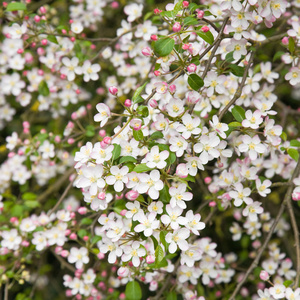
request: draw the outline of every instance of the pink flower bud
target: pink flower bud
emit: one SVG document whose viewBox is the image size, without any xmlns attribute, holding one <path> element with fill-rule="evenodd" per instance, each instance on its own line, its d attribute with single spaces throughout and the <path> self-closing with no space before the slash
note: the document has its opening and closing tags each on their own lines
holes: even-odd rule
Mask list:
<svg viewBox="0 0 300 300">
<path fill-rule="evenodd" d="M 40 56 L 45 54 L 45 50 L 43 48 L 39 47 L 38 49 L 37 47 L 37 54 L 40 55 Z"/>
<path fill-rule="evenodd" d="M 62 33 L 65 34 L 68 32 L 64 29 L 62 29 Z"/>
<path fill-rule="evenodd" d="M 183 1 L 183 7 L 185 8 L 189 6 L 189 2 L 187 1 Z"/>
<path fill-rule="evenodd" d="M 76 40 L 76 38 L 74 37 L 72 37 L 70 38 L 71 42 L 75 42 Z"/>
<path fill-rule="evenodd" d="M 61 256 L 65 258 L 66 257 L 70 254 L 69 253 L 67 250 L 62 250 L 60 254 Z"/>
<path fill-rule="evenodd" d="M 78 209 L 78 213 L 81 215 L 85 215 L 87 212 L 87 208 L 85 207 L 79 207 Z"/>
<path fill-rule="evenodd" d="M 198 11 L 197 16 L 197 18 L 202 19 L 204 16 L 204 12 L 205 11 L 202 10 Z"/>
<path fill-rule="evenodd" d="M 142 49 L 142 54 L 147 57 L 153 56 L 151 55 L 153 54 L 152 51 L 150 47 L 146 47 Z"/>
<path fill-rule="evenodd" d="M 108 145 L 110 145 L 112 140 L 112 138 L 108 136 L 106 136 L 105 138 L 104 136 L 103 142 Z"/>
<path fill-rule="evenodd" d="M 201 29 L 202 33 L 203 31 L 204 33 L 209 31 L 210 30 L 208 26 L 203 26 Z"/>
<path fill-rule="evenodd" d="M 72 290 L 68 289 L 67 291 L 66 289 L 66 296 L 68 297 L 72 297 L 73 295 Z"/>
<path fill-rule="evenodd" d="M 190 48 L 190 44 L 183 44 L 182 49 L 184 50 L 188 50 Z"/>
<path fill-rule="evenodd" d="M 257 240 L 253 242 L 252 245 L 253 248 L 256 249 L 260 248 L 261 244 L 262 243 L 258 240 Z"/>
<path fill-rule="evenodd" d="M 46 46 L 48 43 L 47 39 L 43 39 L 41 42 L 42 45 Z"/>
<path fill-rule="evenodd" d="M 209 201 L 209 207 L 215 207 L 216 206 L 216 202 L 215 201 L 211 201 L 210 203 Z"/>
<path fill-rule="evenodd" d="M 40 69 L 39 69 L 37 73 L 39 74 L 37 75 L 43 76 L 44 75 L 44 71 Z"/>
<path fill-rule="evenodd" d="M 299 201 L 300 199 L 300 193 L 298 192 L 294 192 L 292 195 L 292 200 L 297 201 Z"/>
<path fill-rule="evenodd" d="M 259 273 L 261 274 L 259 275 L 261 280 L 266 281 L 269 279 L 269 275 L 267 271 L 263 270 Z"/>
<path fill-rule="evenodd" d="M 34 41 L 32 44 L 31 42 L 31 47 L 34 48 L 36 47 L 36 43 Z"/>
<path fill-rule="evenodd" d="M 122 299 L 126 299 L 126 297 L 125 293 L 121 293 L 119 297 L 119 299 L 124 300 Z"/>
<path fill-rule="evenodd" d="M 187 67 L 187 71 L 190 73 L 194 73 L 197 69 L 197 66 L 196 65 L 192 63 L 193 64 L 191 64 Z"/>
<path fill-rule="evenodd" d="M 42 7 L 39 8 L 41 9 L 39 9 L 42 14 L 45 14 L 46 13 L 46 9 L 43 5 Z"/>
<path fill-rule="evenodd" d="M 19 54 L 21 54 L 25 51 L 22 49 L 18 49 L 17 52 Z"/>
<path fill-rule="evenodd" d="M 98 199 L 103 200 L 105 200 L 106 194 L 105 192 L 101 192 L 97 195 Z"/>
<path fill-rule="evenodd" d="M 243 287 L 240 292 L 240 293 L 243 297 L 247 297 L 249 294 L 249 292 L 247 288 Z"/>
<path fill-rule="evenodd" d="M 179 32 L 181 30 L 181 26 L 179 22 L 175 22 L 172 28 L 173 31 L 175 32 Z"/>
<path fill-rule="evenodd" d="M 124 208 L 120 213 L 121 216 L 125 216 L 127 212 L 126 208 L 125 210 Z"/>
<path fill-rule="evenodd" d="M 109 91 L 112 95 L 116 95 L 118 92 L 118 91 L 117 87 L 113 86 L 111 86 L 110 88 L 109 86 Z"/>
<path fill-rule="evenodd" d="M 70 145 L 74 143 L 76 141 L 72 138 L 69 138 L 67 141 L 68 144 Z"/>
<path fill-rule="evenodd" d="M 155 108 L 159 105 L 158 104 L 156 100 L 155 99 L 151 99 L 149 102 L 150 107 Z"/>
<path fill-rule="evenodd" d="M 154 10 L 154 14 L 158 15 L 159 14 L 163 11 L 157 8 L 155 9 Z"/>
<path fill-rule="evenodd" d="M 133 201 L 137 199 L 139 195 L 140 194 L 136 191 L 132 190 L 128 192 L 125 194 L 125 196 L 128 200 Z"/>
<path fill-rule="evenodd" d="M 34 21 L 37 23 L 39 23 L 41 19 L 40 16 L 36 15 L 34 18 Z"/>
<path fill-rule="evenodd" d="M 160 76 L 161 72 L 160 74 L 160 71 L 156 70 L 155 72 L 154 70 L 154 75 L 156 76 Z"/>
<path fill-rule="evenodd" d="M 90 240 L 89 239 L 89 237 L 87 236 L 83 236 L 83 240 L 86 241 Z"/>
<path fill-rule="evenodd" d="M 217 297 L 221 297 L 222 293 L 221 291 L 216 291 L 215 296 Z"/>
<path fill-rule="evenodd" d="M 113 1 L 111 4 L 111 6 L 113 9 L 117 9 L 119 7 L 119 3 L 117 1 Z"/>
<path fill-rule="evenodd" d="M 191 91 L 187 93 L 187 100 L 188 104 L 192 104 L 191 105 L 195 104 L 200 101 L 201 98 L 199 93 L 195 91 Z"/>
<path fill-rule="evenodd" d="M 132 104 L 130 99 L 126 99 L 124 102 L 124 106 L 126 107 L 130 107 L 131 105 Z"/>
<path fill-rule="evenodd" d="M 104 258 L 105 256 L 105 254 L 100 252 L 101 253 L 98 253 L 97 257 L 99 258 L 97 259 L 101 259 L 100 260 Z"/>
<path fill-rule="evenodd" d="M 169 90 L 172 95 L 175 94 L 176 90 L 176 86 L 177 85 L 173 84 L 169 86 Z"/>
<path fill-rule="evenodd" d="M 117 272 L 117 275 L 121 277 L 126 277 L 128 276 L 130 271 L 129 270 L 127 267 L 120 267 Z"/>
<path fill-rule="evenodd" d="M 153 255 L 148 255 L 146 258 L 146 260 L 147 264 L 151 264 L 155 262 L 155 256 Z"/>
<path fill-rule="evenodd" d="M 59 143 L 61 140 L 59 136 L 55 136 L 54 141 L 57 143 Z"/>
<path fill-rule="evenodd" d="M 152 35 L 151 36 L 151 40 L 153 41 L 157 41 L 158 40 L 158 36 L 154 34 Z"/>
<path fill-rule="evenodd" d="M 70 234 L 69 238 L 70 236 L 70 239 L 74 240 L 77 239 L 77 235 L 75 233 L 71 233 L 73 234 Z"/>
<path fill-rule="evenodd" d="M 28 241 L 24 240 L 21 242 L 21 245 L 24 247 L 28 247 L 30 244 Z"/>
<path fill-rule="evenodd" d="M 288 45 L 289 43 L 289 38 L 287 37 L 283 37 L 282 40 L 282 44 L 284 45 Z"/>
<path fill-rule="evenodd" d="M 142 121 L 139 119 L 132 119 L 130 122 L 130 126 L 133 130 L 137 131 L 141 129 L 142 125 Z"/>
<path fill-rule="evenodd" d="M 186 164 L 182 163 L 178 165 L 176 169 L 176 175 L 181 178 L 186 178 L 188 175 L 188 170 Z"/>
<path fill-rule="evenodd" d="M 206 184 L 210 184 L 212 182 L 212 178 L 210 177 L 205 177 L 204 181 Z"/>
</svg>

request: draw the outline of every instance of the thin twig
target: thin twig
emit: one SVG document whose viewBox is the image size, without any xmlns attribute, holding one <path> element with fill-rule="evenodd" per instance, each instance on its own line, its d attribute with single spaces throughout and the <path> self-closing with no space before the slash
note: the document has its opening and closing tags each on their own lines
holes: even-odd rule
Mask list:
<svg viewBox="0 0 300 300">
<path fill-rule="evenodd" d="M 268 244 L 281 217 L 284 211 L 285 207 L 290 200 L 291 195 L 294 187 L 294 184 L 293 184 L 289 186 L 279 210 L 270 230 L 264 242 L 264 243 L 259 250 L 254 260 L 251 264 L 243 278 L 238 284 L 236 287 L 229 300 L 234 300 L 237 294 L 246 281 L 248 277 L 252 272 L 254 268 L 258 265 L 259 260 Z M 290 180 L 288 181 L 292 183 L 294 179 L 298 176 L 300 169 L 300 160 L 298 160 L 298 162 L 293 174 Z"/>
<path fill-rule="evenodd" d="M 5 285 L 4 292 L 4 300 L 8 300 L 9 299 L 8 295 L 9 297 L 9 286 L 8 281 Z"/>
<path fill-rule="evenodd" d="M 62 257 L 57 254 L 56 254 L 54 250 L 51 250 L 52 254 L 58 259 L 62 266 L 62 270 L 65 267 L 72 272 L 75 273 L 76 269 L 76 268 L 63 259 Z"/>
<path fill-rule="evenodd" d="M 49 211 L 47 215 L 50 216 L 53 212 L 57 211 L 56 210 L 62 202 L 68 193 L 73 184 L 73 181 L 76 179 L 74 178 L 69 184 L 63 193 L 58 201 L 52 209 L 52 210 Z"/>
<path fill-rule="evenodd" d="M 221 120 L 225 114 L 234 103 L 238 100 L 242 93 L 242 90 L 245 84 L 252 61 L 254 57 L 254 52 L 252 52 L 250 58 L 248 62 L 248 64 L 245 69 L 244 72 L 242 79 L 242 80 L 232 99 L 219 114 L 219 121 L 221 121 Z"/>
</svg>

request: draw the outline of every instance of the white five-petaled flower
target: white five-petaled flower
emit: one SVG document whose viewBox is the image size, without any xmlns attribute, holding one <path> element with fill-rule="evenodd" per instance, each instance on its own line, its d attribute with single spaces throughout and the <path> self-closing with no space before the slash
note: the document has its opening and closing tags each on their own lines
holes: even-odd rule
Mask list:
<svg viewBox="0 0 300 300">
<path fill-rule="evenodd" d="M 256 187 L 259 194 L 260 195 L 263 197 L 266 197 L 267 195 L 267 194 L 271 193 L 271 189 L 268 188 L 271 186 L 272 182 L 269 180 L 264 180 L 262 183 L 260 179 L 256 179 Z"/>
<path fill-rule="evenodd" d="M 140 264 L 140 257 L 142 257 L 146 255 L 146 253 L 145 248 L 141 247 L 140 242 L 136 241 L 135 241 L 130 245 L 128 245 L 124 247 L 124 253 L 122 256 L 122 261 L 126 262 L 130 260 L 131 258 L 133 266 L 138 267 Z"/>
<path fill-rule="evenodd" d="M 197 153 L 201 153 L 200 158 L 203 164 L 205 164 L 209 161 L 220 156 L 220 152 L 216 149 L 214 148 L 218 146 L 220 142 L 220 138 L 216 135 L 217 134 L 213 132 L 208 135 L 202 135 L 198 143 L 194 145 L 194 151 Z"/>
<path fill-rule="evenodd" d="M 109 118 L 111 114 L 109 107 L 105 104 L 103 103 L 99 103 L 96 105 L 96 109 L 97 109 L 99 113 L 94 116 L 94 121 L 97 122 L 101 122 L 100 125 L 100 127 L 103 127 L 105 125 Z"/>
<path fill-rule="evenodd" d="M 201 128 L 199 128 L 200 122 L 200 118 L 198 117 L 191 118 L 193 117 L 190 114 L 186 113 L 182 118 L 182 120 L 183 124 L 181 124 L 177 127 L 177 131 L 182 132 L 182 137 L 186 139 L 190 138 L 191 135 L 197 135 L 201 133 Z"/>
<path fill-rule="evenodd" d="M 200 214 L 194 214 L 192 210 L 189 210 L 186 214 L 185 218 L 187 219 L 187 224 L 186 222 L 185 227 L 191 230 L 195 235 L 199 235 L 199 230 L 203 230 L 205 227 L 205 223 L 200 221 L 201 219 L 201 218 Z"/>
<path fill-rule="evenodd" d="M 141 17 L 143 8 L 143 5 L 141 4 L 132 3 L 124 7 L 124 11 L 127 16 L 128 14 L 127 20 L 128 22 L 132 22 L 138 18 Z"/>
<path fill-rule="evenodd" d="M 285 79 L 289 81 L 290 84 L 294 86 L 295 85 L 299 84 L 300 82 L 300 68 L 298 67 L 292 67 L 289 71 L 285 76 Z"/>
<path fill-rule="evenodd" d="M 244 202 L 247 204 L 250 204 L 254 201 L 249 197 L 248 197 L 251 193 L 251 189 L 247 187 L 248 188 L 243 188 L 245 187 L 241 184 L 243 183 L 236 183 L 234 186 L 235 190 L 229 192 L 229 196 L 234 199 L 234 206 L 238 207 L 242 205 L 243 201 Z"/>
<path fill-rule="evenodd" d="M 179 206 L 180 208 L 184 209 L 187 207 L 185 201 L 189 201 L 192 200 L 193 196 L 193 194 L 189 192 L 186 192 L 186 188 L 187 188 L 186 184 L 183 183 L 179 185 L 178 188 L 174 187 L 171 187 L 169 190 L 169 194 L 171 195 L 170 206 L 174 208 L 175 206 Z"/>
<path fill-rule="evenodd" d="M 116 166 L 112 166 L 110 169 L 111 175 L 107 176 L 106 180 L 107 184 L 112 185 L 114 185 L 114 188 L 116 192 L 121 192 L 124 188 L 124 182 L 125 184 L 128 182 L 128 178 L 127 174 L 129 170 L 130 169 L 126 166 L 123 166 L 120 170 L 120 168 Z"/>
<path fill-rule="evenodd" d="M 153 146 L 150 151 L 151 152 L 148 152 L 145 158 L 146 162 L 147 160 L 146 165 L 150 168 L 154 168 L 163 169 L 167 164 L 165 160 L 169 157 L 169 151 L 165 150 L 161 152 L 159 152 L 159 150 L 158 146 Z"/>
<path fill-rule="evenodd" d="M 83 79 L 86 83 L 87 82 L 90 80 L 91 80 L 95 81 L 99 79 L 99 75 L 97 74 L 101 69 L 100 65 L 98 64 L 90 64 L 92 63 L 88 60 L 87 60 L 83 63 L 82 68 L 82 72 L 84 76 Z"/>
<path fill-rule="evenodd" d="M 72 247 L 70 251 L 70 253 L 68 257 L 68 262 L 71 263 L 75 263 L 75 265 L 77 269 L 81 269 L 83 266 L 83 264 L 87 264 L 89 261 L 88 252 L 87 248 L 83 247 L 79 248 Z"/>
<path fill-rule="evenodd" d="M 160 172 L 157 170 L 153 170 L 148 174 L 142 173 L 139 175 L 140 183 L 137 185 L 136 190 L 141 194 L 148 192 L 148 195 L 153 199 L 158 199 L 159 195 L 159 191 L 163 189 L 164 185 L 162 181 L 160 179 Z"/>
<path fill-rule="evenodd" d="M 261 141 L 257 134 L 252 139 L 250 136 L 246 135 L 245 134 L 242 138 L 242 143 L 238 146 L 239 151 L 248 153 L 251 160 L 255 160 L 257 158 L 257 154 L 260 153 L 260 154 L 266 152 L 267 150 L 265 145 L 261 143 Z"/>
<path fill-rule="evenodd" d="M 246 117 L 247 118 L 242 121 L 243 128 L 244 127 L 248 128 L 249 127 L 253 129 L 257 129 L 259 126 L 263 121 L 262 115 L 260 111 L 258 110 L 256 110 L 253 114 L 251 110 L 247 110 L 245 114 Z"/>
<path fill-rule="evenodd" d="M 213 120 L 209 122 L 212 127 L 221 137 L 225 139 L 226 137 L 225 130 L 226 132 L 229 128 L 227 124 L 219 122 L 219 119 L 215 114 L 212 119 Z"/>
<path fill-rule="evenodd" d="M 73 57 L 72 59 L 67 58 L 69 57 L 65 57 L 61 60 L 64 65 L 60 70 L 62 74 L 66 75 L 68 80 L 72 82 L 75 78 L 75 74 L 80 75 L 82 74 L 82 68 L 78 66 L 79 60 L 77 57 Z"/>
<path fill-rule="evenodd" d="M 165 238 L 166 242 L 170 244 L 168 249 L 170 253 L 175 253 L 178 246 L 180 249 L 180 250 L 184 251 L 188 250 L 189 246 L 187 241 L 186 240 L 190 235 L 190 231 L 186 228 L 182 228 L 178 230 L 177 230 L 172 233 L 171 232 L 167 234 Z"/>
<path fill-rule="evenodd" d="M 158 228 L 160 224 L 159 220 L 156 219 L 156 215 L 158 215 L 154 212 L 148 213 L 146 216 L 142 210 L 139 214 L 138 212 L 136 219 L 141 223 L 134 227 L 134 230 L 137 232 L 143 232 L 146 237 L 148 237 L 152 235 L 154 230 Z"/>
<path fill-rule="evenodd" d="M 261 204 L 263 203 L 256 201 L 251 204 L 247 205 L 245 209 L 243 211 L 243 216 L 247 217 L 248 216 L 250 220 L 254 222 L 258 220 L 257 214 L 261 214 L 263 211 L 263 207 L 262 209 Z"/>
</svg>

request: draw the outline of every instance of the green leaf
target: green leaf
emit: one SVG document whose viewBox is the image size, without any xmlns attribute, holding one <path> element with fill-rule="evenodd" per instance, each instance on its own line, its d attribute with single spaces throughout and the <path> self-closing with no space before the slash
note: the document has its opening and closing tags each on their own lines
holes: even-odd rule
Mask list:
<svg viewBox="0 0 300 300">
<path fill-rule="evenodd" d="M 27 200 L 35 200 L 37 197 L 37 195 L 33 193 L 29 192 L 26 192 L 28 193 L 24 193 L 22 196 L 22 199 L 26 201 Z"/>
<path fill-rule="evenodd" d="M 233 55 L 234 51 L 233 51 L 231 52 L 230 52 L 226 55 L 225 60 L 225 62 L 229 63 L 234 61 L 235 59 L 234 60 Z"/>
<path fill-rule="evenodd" d="M 149 110 L 147 106 L 141 105 L 139 106 L 138 106 L 137 110 L 136 110 L 138 114 L 143 116 L 144 117 L 148 117 L 149 113 Z"/>
<path fill-rule="evenodd" d="M 204 84 L 203 79 L 197 75 L 196 74 L 192 74 L 188 76 L 188 83 L 191 88 L 196 91 L 198 91 Z"/>
<path fill-rule="evenodd" d="M 145 82 L 143 85 L 137 88 L 132 98 L 133 103 L 137 103 L 144 101 L 144 100 L 140 95 L 148 82 Z M 142 101 L 141 100 L 142 98 Z"/>
<path fill-rule="evenodd" d="M 103 239 L 102 238 L 101 236 L 94 236 L 91 240 L 91 244 L 95 244 L 99 241 Z"/>
<path fill-rule="evenodd" d="M 239 127 L 243 125 L 239 122 L 232 122 L 227 125 L 230 127 Z"/>
<path fill-rule="evenodd" d="M 245 67 L 241 67 L 233 64 L 232 63 L 229 67 L 231 73 L 238 77 L 242 77 L 244 75 Z"/>
<path fill-rule="evenodd" d="M 152 235 L 150 236 L 154 244 L 154 249 L 156 249 L 158 245 L 158 242 L 156 238 Z"/>
<path fill-rule="evenodd" d="M 293 147 L 300 147 L 300 141 L 296 140 L 291 140 L 290 142 L 290 146 Z"/>
<path fill-rule="evenodd" d="M 126 163 L 131 162 L 136 163 L 137 161 L 134 157 L 130 156 L 124 156 L 120 158 L 119 162 L 120 164 L 122 163 Z"/>
<path fill-rule="evenodd" d="M 152 170 L 152 168 L 150 168 L 144 163 L 142 164 L 140 164 L 136 166 L 133 170 L 134 172 L 139 173 L 146 172 L 150 170 Z"/>
<path fill-rule="evenodd" d="M 164 256 L 164 252 L 161 246 L 159 245 L 158 245 L 155 251 L 155 264 L 158 265 L 159 265 L 159 263 L 163 260 Z"/>
<path fill-rule="evenodd" d="M 144 17 L 144 21 L 150 18 L 153 14 L 153 12 L 151 11 L 147 13 L 146 13 Z"/>
<path fill-rule="evenodd" d="M 282 55 L 283 55 L 286 53 L 282 51 L 277 51 L 279 52 L 276 52 L 273 58 L 273 62 L 274 62 L 279 59 L 281 59 Z"/>
<path fill-rule="evenodd" d="M 212 43 L 213 45 L 214 39 L 214 38 L 211 32 L 210 31 L 204 32 L 202 32 L 201 30 L 197 32 L 197 35 L 201 38 L 206 42 L 211 45 Z"/>
<path fill-rule="evenodd" d="M 284 132 L 281 132 L 283 133 L 279 136 L 284 140 L 282 141 L 285 141 L 287 140 L 287 134 Z"/>
<path fill-rule="evenodd" d="M 80 222 L 81 225 L 91 225 L 93 221 L 91 218 L 83 218 Z"/>
<path fill-rule="evenodd" d="M 17 204 L 13 206 L 10 211 L 11 216 L 19 217 L 23 215 L 23 211 L 24 209 L 23 205 L 22 205 Z"/>
<path fill-rule="evenodd" d="M 171 198 L 169 193 L 169 189 L 167 185 L 164 185 L 164 187 L 160 192 L 160 200 L 164 203 L 169 203 Z"/>
<path fill-rule="evenodd" d="M 168 55 L 172 52 L 175 42 L 172 38 L 166 37 L 164 37 L 155 42 L 154 46 L 154 50 L 157 54 L 158 56 L 163 57 Z"/>
<path fill-rule="evenodd" d="M 291 280 L 287 280 L 283 282 L 283 285 L 287 288 L 294 282 Z"/>
<path fill-rule="evenodd" d="M 291 54 L 293 55 L 293 54 L 295 50 L 295 41 L 292 36 L 291 38 L 290 36 L 289 41 L 288 48 Z"/>
<path fill-rule="evenodd" d="M 172 164 L 176 161 L 176 157 L 177 158 L 175 153 L 174 152 L 170 152 L 169 156 L 166 161 L 167 163 L 167 165 L 171 165 Z"/>
<path fill-rule="evenodd" d="M 185 21 L 183 23 L 185 27 L 186 26 L 197 25 L 198 24 L 198 20 L 196 18 L 192 17 L 187 17 L 183 20 Z"/>
<path fill-rule="evenodd" d="M 84 236 L 88 236 L 88 232 L 86 230 L 82 229 L 80 229 L 77 234 L 80 238 L 83 238 Z"/>
<path fill-rule="evenodd" d="M 159 237 L 160 235 L 160 242 L 164 245 L 165 249 L 166 252 L 168 248 L 168 244 L 165 239 L 165 238 L 168 232 L 166 231 L 161 231 Z"/>
<path fill-rule="evenodd" d="M 93 137 L 95 134 L 95 127 L 93 125 L 89 125 L 86 127 L 86 131 L 85 135 L 88 137 Z"/>
<path fill-rule="evenodd" d="M 298 150 L 291 148 L 287 150 L 288 155 L 297 162 L 298 162 L 299 157 L 299 153 Z"/>
<path fill-rule="evenodd" d="M 32 200 L 28 200 L 24 202 L 24 205 L 30 208 L 33 208 L 40 207 L 40 203 L 38 201 Z"/>
<path fill-rule="evenodd" d="M 168 295 L 166 299 L 167 300 L 177 300 L 177 295 L 175 291 L 170 292 L 172 293 L 168 293 Z"/>
<path fill-rule="evenodd" d="M 24 3 L 16 2 L 12 2 L 14 3 L 9 3 L 6 8 L 6 11 L 13 11 L 26 10 L 26 5 Z"/>
<path fill-rule="evenodd" d="M 231 112 L 234 117 L 238 122 L 242 122 L 245 118 L 245 111 L 241 106 L 237 106 L 238 105 L 234 106 L 234 107 Z"/>
<path fill-rule="evenodd" d="M 133 136 L 136 141 L 140 141 L 143 140 L 144 136 L 142 130 L 133 130 Z"/>
<path fill-rule="evenodd" d="M 45 97 L 49 95 L 50 93 L 47 83 L 45 81 L 41 81 L 38 87 L 38 91 L 40 95 L 41 94 L 42 96 L 46 96 Z"/>
<path fill-rule="evenodd" d="M 138 300 L 142 299 L 142 292 L 139 283 L 136 281 L 132 281 L 127 283 L 125 291 L 126 299 L 127 300 Z"/>
<path fill-rule="evenodd" d="M 202 6 L 195 3 L 190 3 L 188 7 L 188 8 L 191 12 L 195 10 L 196 10 L 196 9 L 201 7 Z"/>
<path fill-rule="evenodd" d="M 155 132 L 150 135 L 150 139 L 155 140 L 160 139 L 164 137 L 163 133 L 159 131 L 157 131 Z"/>
<path fill-rule="evenodd" d="M 119 158 L 119 157 L 121 153 L 121 146 L 117 144 L 113 144 L 114 146 L 114 148 L 112 152 L 112 159 L 113 161 Z"/>
<path fill-rule="evenodd" d="M 56 36 L 52 35 L 48 35 L 47 38 L 47 40 L 53 43 L 58 44 L 58 42 Z"/>
</svg>

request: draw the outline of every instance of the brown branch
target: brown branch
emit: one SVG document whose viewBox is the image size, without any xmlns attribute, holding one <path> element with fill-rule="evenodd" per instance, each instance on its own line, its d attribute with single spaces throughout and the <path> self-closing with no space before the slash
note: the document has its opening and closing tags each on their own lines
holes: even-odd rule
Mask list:
<svg viewBox="0 0 300 300">
<path fill-rule="evenodd" d="M 51 249 L 52 254 L 54 255 L 61 264 L 62 265 L 62 269 L 64 269 L 64 267 L 65 267 L 72 272 L 75 273 L 76 269 L 76 268 L 63 259 L 62 257 L 55 253 L 55 251 Z"/>
<path fill-rule="evenodd" d="M 294 184 L 293 184 L 289 186 L 279 210 L 270 230 L 263 244 L 257 253 L 257 255 L 254 260 L 251 264 L 243 278 L 236 287 L 229 300 L 234 300 L 237 294 L 246 281 L 248 277 L 252 272 L 255 267 L 257 266 L 260 259 L 271 238 L 278 223 L 284 211 L 285 207 L 288 203 L 290 200 L 291 195 L 294 187 Z M 297 165 L 289 182 L 292 183 L 294 179 L 298 176 L 300 169 L 300 161 L 299 159 Z"/>
<path fill-rule="evenodd" d="M 242 79 L 242 80 L 232 99 L 219 114 L 218 117 L 220 122 L 221 120 L 225 114 L 234 103 L 238 100 L 242 93 L 242 90 L 245 84 L 248 74 L 249 69 L 254 57 L 254 52 L 252 52 L 250 58 L 248 62 L 248 64 L 245 69 L 244 72 Z"/>
</svg>

